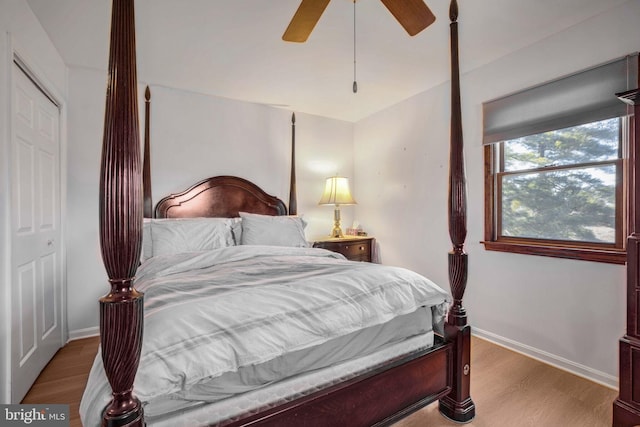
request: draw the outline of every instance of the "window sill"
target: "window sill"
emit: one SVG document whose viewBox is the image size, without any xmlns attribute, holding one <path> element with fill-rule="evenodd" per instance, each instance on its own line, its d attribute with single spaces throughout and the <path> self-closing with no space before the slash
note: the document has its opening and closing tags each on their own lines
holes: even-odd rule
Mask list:
<svg viewBox="0 0 640 427">
<path fill-rule="evenodd" d="M 524 243 L 489 241 L 480 242 L 485 245 L 485 250 L 551 257 L 617 264 L 622 265 L 626 263 L 626 251 L 622 250 L 593 249 L 583 248 L 575 248 L 563 246 L 543 245 Z"/>
</svg>

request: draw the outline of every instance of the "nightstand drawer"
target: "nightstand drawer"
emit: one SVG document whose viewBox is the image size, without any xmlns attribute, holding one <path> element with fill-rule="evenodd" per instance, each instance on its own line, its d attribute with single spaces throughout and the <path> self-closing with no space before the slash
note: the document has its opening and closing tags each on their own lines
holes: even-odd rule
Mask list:
<svg viewBox="0 0 640 427">
<path fill-rule="evenodd" d="M 341 239 L 331 239 L 320 241 L 316 241 L 313 246 L 314 247 L 322 248 L 343 254 L 348 260 L 357 261 L 372 262 L 372 246 L 373 238 L 343 238 Z"/>
<path fill-rule="evenodd" d="M 364 241 L 339 243 L 335 251 L 341 253 L 347 258 L 351 260 L 364 261 L 371 261 L 371 248 L 370 241 L 366 240 Z"/>
</svg>

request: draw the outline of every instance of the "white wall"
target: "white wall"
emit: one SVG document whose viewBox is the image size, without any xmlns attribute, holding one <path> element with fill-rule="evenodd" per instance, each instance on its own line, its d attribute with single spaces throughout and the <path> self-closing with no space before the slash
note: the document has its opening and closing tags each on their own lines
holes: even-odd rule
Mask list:
<svg viewBox="0 0 640 427">
<path fill-rule="evenodd" d="M 10 216 L 10 146 L 11 99 L 10 80 L 14 53 L 19 55 L 40 80 L 59 97 L 58 102 L 66 102 L 66 67 L 56 49 L 24 0 L 0 0 L 0 403 L 10 403 L 10 369 L 11 321 L 10 317 L 11 285 L 9 262 L 10 251 L 9 242 L 10 230 L 9 226 Z M 60 141 L 65 146 L 64 138 Z"/>
<path fill-rule="evenodd" d="M 475 333 L 611 386 L 617 386 L 618 362 L 618 339 L 623 335 L 625 326 L 625 270 L 624 266 L 485 251 L 481 243 L 484 231 L 484 204 L 481 106 L 482 102 L 637 51 L 640 38 L 640 2 L 629 1 L 620 7 L 462 76 L 462 95 L 465 150 L 468 184 L 468 227 L 469 279 L 465 301 Z M 360 201 L 356 214 L 378 240 L 383 262 L 405 266 L 425 274 L 448 288 L 446 253 L 451 249 L 447 229 L 447 172 L 450 110 L 449 83 L 432 89 L 357 123 L 355 131 L 354 156 L 356 179 L 355 191 Z M 460 9 L 460 38 L 474 37 L 464 31 L 464 8 Z M 463 50 L 460 54 L 462 64 L 466 55 Z"/>
<path fill-rule="evenodd" d="M 151 86 L 151 154 L 152 188 L 154 204 L 163 196 L 180 191 L 205 178 L 217 175 L 236 175 L 257 183 L 267 192 L 288 202 L 289 188 L 291 133 L 291 112 L 277 108 L 155 86 Z M 107 73 L 73 66 L 69 72 L 70 90 L 68 185 L 68 218 L 74 229 L 69 238 L 68 264 L 69 328 L 72 338 L 96 333 L 98 325 L 98 298 L 108 291 L 107 279 L 100 255 L 98 221 L 98 187 Z M 326 177 L 338 173 L 353 176 L 352 149 L 354 124 L 305 114 L 296 114 L 296 135 L 298 212 L 308 220 L 307 237 L 311 239 L 327 234 L 332 227 L 333 209 L 317 206 Z M 145 109 L 140 85 L 140 115 Z M 345 224 L 352 219 L 345 211 Z"/>
<path fill-rule="evenodd" d="M 214 175 L 236 175 L 257 183 L 267 192 L 279 197 L 288 204 L 291 149 L 291 111 L 277 108 L 159 87 L 152 87 L 152 109 L 151 162 L 154 202 L 167 194 L 185 189 L 199 180 Z M 307 233 L 309 239 L 329 233 L 332 225 L 333 208 L 316 206 L 324 187 L 324 178 L 339 173 L 352 176 L 352 157 L 353 123 L 298 113 L 296 117 L 296 159 L 298 210 L 309 222 Z"/>
<path fill-rule="evenodd" d="M 69 126 L 68 138 L 69 142 L 67 184 L 67 216 L 69 225 L 67 260 L 68 316 L 70 338 L 74 338 L 96 333 L 99 320 L 98 305 L 98 298 L 108 292 L 107 278 L 101 258 L 99 243 L 99 224 L 98 217 L 99 205 L 98 190 L 102 140 L 104 121 L 106 86 L 106 72 L 69 68 L 69 99 L 70 109 L 68 119 Z"/>
</svg>

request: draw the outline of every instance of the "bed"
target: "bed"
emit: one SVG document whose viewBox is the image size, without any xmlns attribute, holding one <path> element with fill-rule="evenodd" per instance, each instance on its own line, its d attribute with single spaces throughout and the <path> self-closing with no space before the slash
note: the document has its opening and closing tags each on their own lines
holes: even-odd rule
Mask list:
<svg viewBox="0 0 640 427">
<path fill-rule="evenodd" d="M 146 221 L 144 229 L 152 228 L 152 242 L 143 245 L 143 253 L 152 252 L 139 268 L 134 286 L 145 294 L 145 337 L 135 384 L 136 393 L 143 403 L 147 423 L 151 425 L 200 425 L 204 422 L 223 425 L 250 410 L 270 408 L 335 384 L 339 380 L 371 372 L 388 360 L 417 350 L 428 351 L 433 344 L 449 303 L 448 294 L 424 278 L 407 270 L 370 263 L 347 262 L 342 255 L 306 246 L 300 217 L 251 214 L 240 211 L 241 223 L 232 218 L 203 218 L 197 207 L 210 205 L 198 202 L 212 192 L 231 193 L 226 187 L 244 188 L 249 183 L 234 177 L 215 177 L 191 189 L 187 200 L 180 203 L 161 201 L 156 212 L 177 214 L 179 219 L 165 218 Z M 111 394 L 98 356 L 91 373 L 82 407 L 84 426 L 100 425 L 99 411 L 89 411 L 84 408 L 103 408 L 108 402 Z M 428 378 L 443 387 L 445 383 L 443 375 Z M 250 198 L 234 195 L 232 205 Z M 261 206 L 268 210 L 282 206 L 278 204 Z M 185 219 L 185 212 L 190 212 L 195 218 Z M 240 231 L 242 244 L 235 245 Z"/>
<path fill-rule="evenodd" d="M 452 103 L 449 216 L 449 227 L 453 247 L 448 256 L 451 296 L 422 276 L 404 269 L 368 263 L 354 263 L 335 253 L 298 244 L 304 223 L 295 213 L 295 115 L 292 121 L 292 162 L 289 210 L 281 199 L 265 193 L 259 186 L 239 177 L 219 176 L 203 180 L 183 192 L 162 198 L 151 215 L 148 135 L 145 139 L 145 163 L 139 157 L 133 0 L 114 0 L 100 190 L 100 231 L 102 255 L 112 289 L 100 301 L 101 347 L 80 408 L 85 425 L 240 425 L 309 426 L 341 425 L 358 426 L 388 425 L 436 400 L 443 415 L 457 422 L 469 422 L 476 414 L 470 394 L 470 328 L 462 302 L 467 279 L 465 182 L 463 160 L 457 43 L 457 2 L 451 1 Z M 283 301 L 291 302 L 297 309 L 283 308 Z M 233 318 L 243 306 L 250 309 Z M 305 311 L 310 320 L 302 320 L 300 313 Z M 253 326 L 272 328 L 266 332 Z"/>
</svg>

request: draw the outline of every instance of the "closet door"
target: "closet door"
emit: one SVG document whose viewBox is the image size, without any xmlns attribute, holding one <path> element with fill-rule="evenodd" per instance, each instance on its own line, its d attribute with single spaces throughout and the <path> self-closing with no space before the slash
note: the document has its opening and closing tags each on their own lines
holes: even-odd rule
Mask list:
<svg viewBox="0 0 640 427">
<path fill-rule="evenodd" d="M 12 106 L 11 217 L 11 290 L 12 329 L 11 352 L 11 399 L 14 404 L 20 402 L 44 367 L 62 345 L 61 279 L 62 273 L 60 246 L 60 160 L 59 133 L 60 113 L 58 108 L 21 69 L 18 65 L 13 64 Z"/>
</svg>

